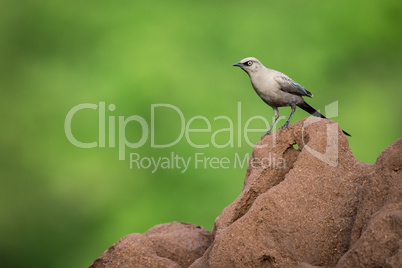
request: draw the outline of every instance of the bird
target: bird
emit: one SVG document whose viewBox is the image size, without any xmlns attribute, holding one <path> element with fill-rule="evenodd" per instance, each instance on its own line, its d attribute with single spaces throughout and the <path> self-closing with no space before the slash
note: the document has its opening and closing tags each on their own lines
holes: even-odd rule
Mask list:
<svg viewBox="0 0 402 268">
<path fill-rule="evenodd" d="M 253 57 L 247 57 L 232 65 L 239 67 L 248 74 L 252 85 L 255 91 L 266 104 L 273 108 L 275 118 L 268 130 L 262 137 L 270 134 L 272 129 L 280 114 L 279 113 L 278 107 L 284 107 L 291 106 L 291 112 L 289 117 L 285 124 L 279 129 L 281 131 L 288 127 L 290 120 L 296 109 L 297 106 L 314 116 L 327 119 L 326 117 L 319 112 L 305 101 L 302 97 L 313 97 L 312 93 L 286 75 L 278 71 L 266 67 L 257 59 Z M 350 136 L 350 134 L 342 130 L 345 135 Z"/>
</svg>

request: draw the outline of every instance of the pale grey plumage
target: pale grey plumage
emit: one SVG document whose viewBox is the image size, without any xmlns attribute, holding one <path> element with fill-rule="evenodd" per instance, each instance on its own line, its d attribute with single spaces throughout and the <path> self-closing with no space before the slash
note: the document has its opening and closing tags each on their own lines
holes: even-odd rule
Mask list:
<svg viewBox="0 0 402 268">
<path fill-rule="evenodd" d="M 257 59 L 253 57 L 248 57 L 232 65 L 237 66 L 244 70 L 249 76 L 253 87 L 256 92 L 264 102 L 273 108 L 275 116 L 275 120 L 274 121 L 265 135 L 270 134 L 272 127 L 279 117 L 278 107 L 291 106 L 292 111 L 287 121 L 281 128 L 281 130 L 288 126 L 291 118 L 296 109 L 297 106 L 317 117 L 326 118 L 323 115 L 304 101 L 303 96 L 312 97 L 313 94 L 281 72 L 267 68 Z M 346 135 L 351 136 L 344 131 L 343 131 Z"/>
</svg>

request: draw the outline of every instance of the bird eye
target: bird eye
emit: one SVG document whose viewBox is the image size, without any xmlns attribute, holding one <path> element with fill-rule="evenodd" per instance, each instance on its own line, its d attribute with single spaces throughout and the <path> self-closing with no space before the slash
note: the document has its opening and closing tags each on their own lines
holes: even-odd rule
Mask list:
<svg viewBox="0 0 402 268">
<path fill-rule="evenodd" d="M 249 66 L 250 66 L 254 63 L 252 61 L 248 61 L 247 64 Z"/>
</svg>

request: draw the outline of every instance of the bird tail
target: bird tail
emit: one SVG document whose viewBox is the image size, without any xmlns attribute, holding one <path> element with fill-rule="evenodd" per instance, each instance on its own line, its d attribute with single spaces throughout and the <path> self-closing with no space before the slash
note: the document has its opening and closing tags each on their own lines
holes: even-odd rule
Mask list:
<svg viewBox="0 0 402 268">
<path fill-rule="evenodd" d="M 318 117 L 327 119 L 326 117 L 319 112 L 314 108 L 307 103 L 305 102 L 300 105 L 297 106 L 299 107 L 312 115 Z M 343 130 L 342 130 L 345 135 L 350 136 L 351 136 L 350 134 Z"/>
<path fill-rule="evenodd" d="M 302 104 L 297 106 L 299 107 L 312 115 L 318 117 L 327 119 L 326 118 L 326 117 L 319 112 L 314 108 L 307 103 L 305 102 Z"/>
</svg>

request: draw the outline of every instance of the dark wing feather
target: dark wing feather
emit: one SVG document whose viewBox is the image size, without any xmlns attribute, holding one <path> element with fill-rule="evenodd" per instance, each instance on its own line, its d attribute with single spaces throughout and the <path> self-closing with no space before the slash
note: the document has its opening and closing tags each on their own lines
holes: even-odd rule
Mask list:
<svg viewBox="0 0 402 268">
<path fill-rule="evenodd" d="M 280 85 L 281 90 L 288 93 L 300 95 L 304 96 L 311 97 L 314 95 L 311 93 L 299 84 L 294 81 L 285 75 L 281 74 L 283 75 L 279 75 L 274 78 L 276 82 Z"/>
</svg>

